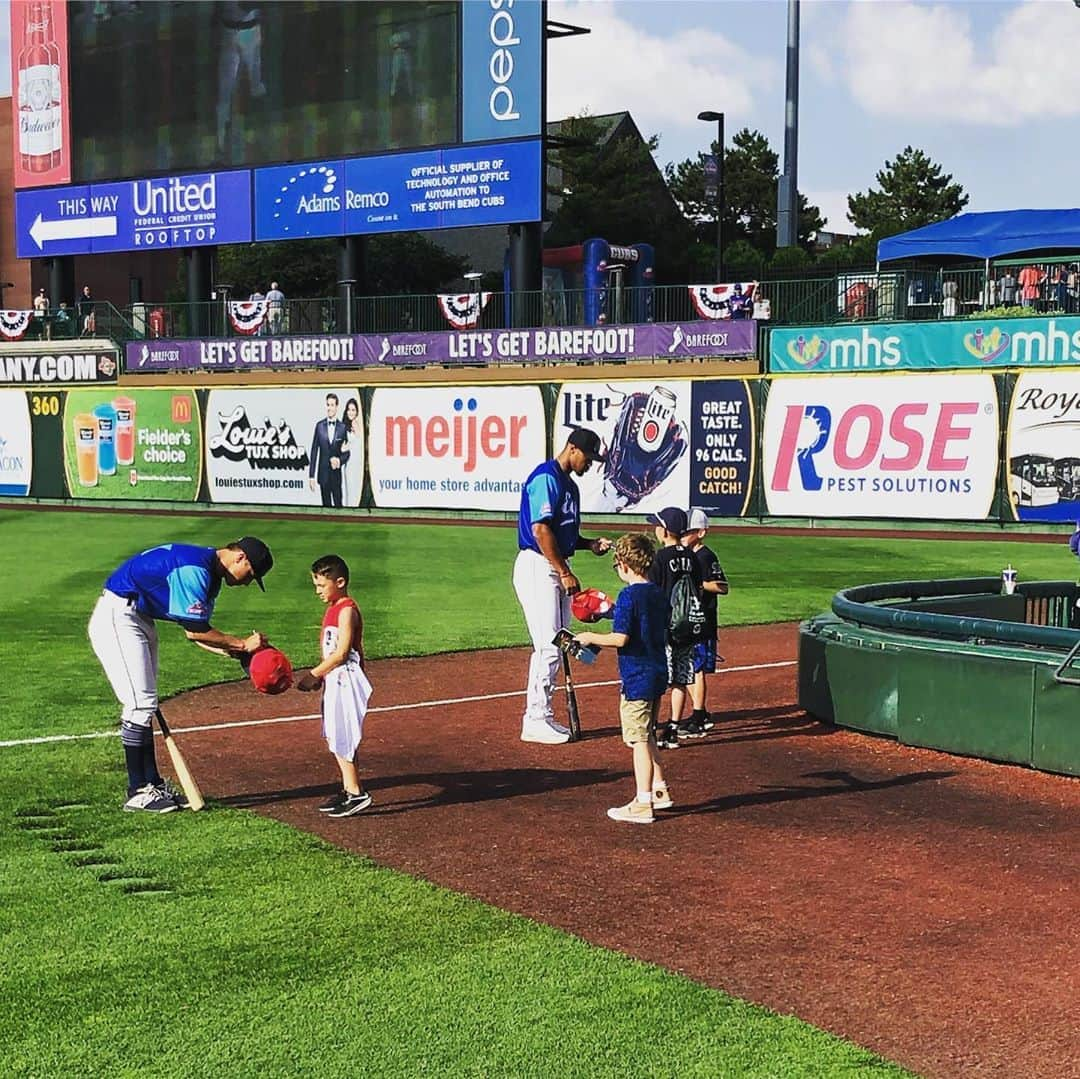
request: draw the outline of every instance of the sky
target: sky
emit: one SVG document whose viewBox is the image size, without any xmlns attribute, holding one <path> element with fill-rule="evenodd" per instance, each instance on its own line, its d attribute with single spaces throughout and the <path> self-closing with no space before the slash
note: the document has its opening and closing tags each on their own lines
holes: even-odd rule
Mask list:
<svg viewBox="0 0 1080 1079">
<path fill-rule="evenodd" d="M 846 217 L 846 195 L 877 186 L 876 173 L 909 144 L 924 151 L 970 195 L 967 211 L 1080 206 L 1080 61 L 1080 8 L 1069 0 L 801 0 L 799 188 L 823 213 L 831 231 L 855 231 Z M 716 128 L 695 119 L 700 110 L 724 112 L 727 140 L 744 127 L 764 133 L 783 161 L 787 0 L 549 0 L 548 19 L 591 28 L 591 34 L 549 43 L 548 117 L 629 111 L 644 136 L 659 135 L 658 164 L 682 160 L 707 149 Z M 0 0 L 0 94 L 10 94 L 9 3 Z"/>
</svg>

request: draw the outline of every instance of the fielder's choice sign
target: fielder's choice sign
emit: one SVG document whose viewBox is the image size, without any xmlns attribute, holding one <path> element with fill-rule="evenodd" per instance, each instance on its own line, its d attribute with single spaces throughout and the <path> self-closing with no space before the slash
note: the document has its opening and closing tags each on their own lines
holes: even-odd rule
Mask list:
<svg viewBox="0 0 1080 1079">
<path fill-rule="evenodd" d="M 127 499 L 194 502 L 201 482 L 201 423 L 194 391 L 165 389 L 110 391 L 103 389 L 76 389 L 66 395 L 63 425 L 65 469 L 71 497 L 93 499 Z"/>
<path fill-rule="evenodd" d="M 518 511 L 522 484 L 530 471 L 546 457 L 544 406 L 539 388 L 534 386 L 500 387 L 438 387 L 426 388 L 376 388 L 373 394 L 370 418 L 370 476 L 375 505 L 381 507 Z"/>
<path fill-rule="evenodd" d="M 685 507 L 689 487 L 691 384 L 687 381 L 628 381 L 615 384 L 586 382 L 562 385 L 553 421 L 553 443 L 556 453 L 561 450 L 573 426 L 584 426 L 597 432 L 607 449 L 607 461 L 595 463 L 578 481 L 583 513 L 649 513 L 671 505 Z"/>
<path fill-rule="evenodd" d="M 0 390 L 0 496 L 23 497 L 29 493 L 32 473 L 31 424 L 27 396 L 24 392 L 10 390 Z"/>
<path fill-rule="evenodd" d="M 1080 521 L 1080 371 L 1040 372 L 1021 373 L 1013 388 L 1007 434 L 1010 501 L 1014 518 L 1026 521 Z"/>
<path fill-rule="evenodd" d="M 16 352 L 0 352 L 0 384 L 11 386 L 39 386 L 43 383 L 57 385 L 77 383 L 116 383 L 119 365 L 119 352 L 114 349 L 92 349 L 70 352 L 54 352 L 47 348 L 36 350 L 25 347 Z"/>
<path fill-rule="evenodd" d="M 763 430 L 763 480 L 769 514 L 780 516 L 985 520 L 992 507 L 997 470 L 999 433 L 997 395 L 991 374 L 906 376 L 847 376 L 775 380 L 769 387 Z"/>
<path fill-rule="evenodd" d="M 308 506 L 331 505 L 358 507 L 362 493 L 364 472 L 364 434 L 359 389 L 347 387 L 328 389 L 250 389 L 212 390 L 208 395 L 206 411 L 206 463 L 210 499 L 214 502 Z"/>
<path fill-rule="evenodd" d="M 705 509 L 712 516 L 741 516 L 746 513 L 751 494 L 754 465 L 754 408 L 747 380 L 725 379 L 708 382 L 694 382 L 691 388 L 690 507 Z"/>
</svg>

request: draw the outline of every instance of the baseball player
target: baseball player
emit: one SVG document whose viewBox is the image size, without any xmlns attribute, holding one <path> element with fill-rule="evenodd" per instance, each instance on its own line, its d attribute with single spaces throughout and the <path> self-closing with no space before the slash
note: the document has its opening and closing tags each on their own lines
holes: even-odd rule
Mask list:
<svg viewBox="0 0 1080 1079">
<path fill-rule="evenodd" d="M 262 579 L 274 565 L 269 547 L 256 537 L 245 537 L 220 548 L 170 543 L 141 552 L 121 564 L 108 578 L 88 624 L 89 640 L 122 707 L 121 735 L 128 775 L 128 797 L 123 809 L 164 814 L 181 808 L 179 797 L 167 787 L 157 768 L 153 740 L 152 722 L 157 710 L 158 641 L 155 621 L 175 621 L 190 640 L 207 650 L 234 657 L 255 652 L 267 642 L 258 630 L 241 639 L 212 627 L 210 621 L 221 585 L 246 586 L 253 580 L 265 591 Z"/>
<path fill-rule="evenodd" d="M 584 475 L 594 461 L 604 461 L 600 439 L 594 431 L 579 427 L 572 430 L 560 454 L 536 467 L 523 484 L 518 521 L 518 552 L 513 571 L 513 586 L 522 607 L 533 646 L 522 726 L 521 740 L 546 744 L 560 744 L 569 741 L 569 729 L 555 721 L 551 699 L 559 663 L 559 650 L 551 643 L 557 631 L 567 627 L 570 619 L 570 597 L 580 589 L 580 582 L 571 570 L 569 560 L 577 549 L 587 547 L 598 556 L 610 550 L 610 541 L 603 537 L 590 540 L 580 535 L 580 493 L 572 477 Z"/>
</svg>

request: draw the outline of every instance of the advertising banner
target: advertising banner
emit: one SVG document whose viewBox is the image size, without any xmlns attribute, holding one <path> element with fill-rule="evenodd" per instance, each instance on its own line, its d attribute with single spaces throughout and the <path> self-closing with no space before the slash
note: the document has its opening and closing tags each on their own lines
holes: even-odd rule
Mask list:
<svg viewBox="0 0 1080 1079">
<path fill-rule="evenodd" d="M 778 380 L 769 386 L 763 429 L 763 480 L 768 514 L 779 516 L 981 520 L 992 510 L 997 472 L 999 431 L 997 397 L 992 375 L 959 375 Z"/>
<path fill-rule="evenodd" d="M 24 392 L 12 390 L 0 390 L 0 497 L 24 497 L 29 493 L 32 475 L 32 454 L 31 423 L 27 397 Z"/>
<path fill-rule="evenodd" d="M 541 217 L 541 142 L 526 142 L 455 148 L 259 168 L 254 173 L 256 241 L 409 231 L 534 221 Z"/>
<path fill-rule="evenodd" d="M 195 501 L 200 484 L 202 451 L 201 426 L 197 400 L 193 391 L 165 389 L 111 391 L 90 388 L 73 390 L 66 395 L 63 425 L 65 471 L 70 495 L 75 498 Z"/>
<path fill-rule="evenodd" d="M 772 328 L 769 343 L 769 372 L 820 373 L 957 368 L 999 368 L 1080 364 L 1080 317 L 1064 316 L 1056 318 L 965 319 L 941 322 L 904 322 L 805 328 Z"/>
<path fill-rule="evenodd" d="M 541 68 L 544 31 L 541 0 L 469 2 L 462 3 L 461 37 L 463 142 L 538 135 L 541 131 Z"/>
<path fill-rule="evenodd" d="M 584 426 L 597 432 L 607 449 L 607 461 L 595 463 L 586 474 L 578 479 L 582 512 L 646 514 L 668 506 L 687 507 L 690 484 L 690 459 L 691 383 L 687 381 L 625 381 L 614 385 L 598 382 L 577 382 L 561 386 L 553 422 L 553 447 L 558 454 L 574 426 Z"/>
<path fill-rule="evenodd" d="M 1041 372 L 1022 372 L 1013 388 L 1007 432 L 1008 482 L 1011 507 L 1015 520 L 1080 522 L 1080 371 Z"/>
<path fill-rule="evenodd" d="M 745 516 L 750 501 L 754 471 L 754 407 L 749 381 L 735 379 L 692 383 L 690 419 L 690 494 L 688 508 L 702 508 L 711 516 Z"/>
<path fill-rule="evenodd" d="M 649 323 L 614 326 L 343 336 L 232 338 L 215 340 L 155 339 L 126 344 L 126 374 L 153 374 L 166 371 L 281 369 L 304 367 L 347 368 L 441 364 L 553 363 L 578 360 L 733 357 L 753 355 L 756 347 L 756 323 L 749 321 L 727 323 L 721 331 L 698 323 Z"/>
<path fill-rule="evenodd" d="M 16 254 L 21 258 L 241 243 L 251 241 L 251 176 L 247 170 L 94 184 L 15 192 Z"/>
<path fill-rule="evenodd" d="M 119 352 L 112 348 L 96 349 L 88 348 L 84 351 L 70 352 L 54 352 L 46 345 L 37 349 L 25 345 L 18 351 L 0 351 L 0 384 L 11 386 L 40 386 L 44 384 L 58 385 L 72 383 L 116 383 L 119 366 Z"/>
<path fill-rule="evenodd" d="M 206 460 L 209 495 L 212 502 L 307 506 L 359 506 L 363 488 L 364 464 L 364 434 L 359 389 L 340 387 L 332 389 L 245 389 L 211 390 L 206 405 Z"/>
<path fill-rule="evenodd" d="M 67 183 L 71 178 L 70 94 L 69 90 L 67 0 L 10 0 L 11 99 L 13 112 L 13 172 L 15 189 Z"/>
<path fill-rule="evenodd" d="M 546 458 L 545 412 L 539 387 L 532 386 L 440 387 L 374 389 L 370 418 L 369 465 L 373 499 L 377 507 L 425 508 L 518 511 L 521 487 L 528 474 Z"/>
</svg>

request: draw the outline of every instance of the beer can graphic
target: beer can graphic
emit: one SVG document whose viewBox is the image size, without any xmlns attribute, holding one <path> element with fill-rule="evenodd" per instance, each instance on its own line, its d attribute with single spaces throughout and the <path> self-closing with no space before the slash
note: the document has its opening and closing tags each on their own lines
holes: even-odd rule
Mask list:
<svg viewBox="0 0 1080 1079">
<path fill-rule="evenodd" d="M 134 461 L 134 446 L 135 442 L 134 431 L 136 408 L 136 401 L 123 395 L 113 399 L 111 405 L 116 414 L 115 435 L 115 446 L 116 464 L 120 466 L 132 465 Z"/>
<path fill-rule="evenodd" d="M 78 413 L 73 420 L 78 480 L 82 487 L 94 487 L 98 485 L 99 477 L 98 446 L 98 418 L 90 413 Z"/>
<path fill-rule="evenodd" d="M 649 393 L 639 420 L 637 430 L 637 444 L 643 452 L 655 452 L 661 444 L 676 413 L 676 398 L 673 392 L 662 386 L 657 386 Z"/>
<path fill-rule="evenodd" d="M 115 475 L 117 467 L 116 442 L 116 433 L 117 411 L 111 404 L 105 403 L 95 407 L 92 411 L 98 422 L 98 470 L 101 475 Z"/>
</svg>

